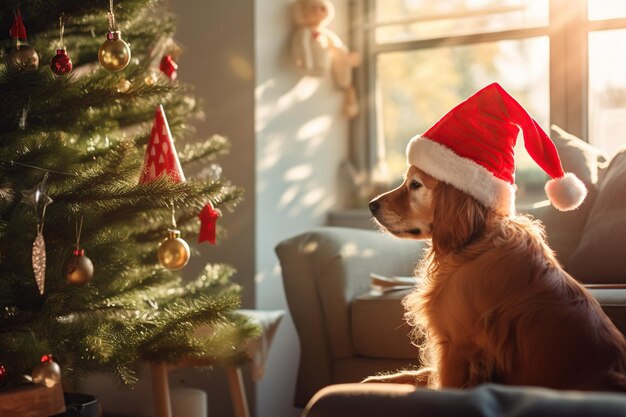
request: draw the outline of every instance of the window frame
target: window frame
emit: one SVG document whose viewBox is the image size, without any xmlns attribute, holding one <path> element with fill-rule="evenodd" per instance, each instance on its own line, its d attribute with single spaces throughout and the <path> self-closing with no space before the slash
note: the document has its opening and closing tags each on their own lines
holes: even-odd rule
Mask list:
<svg viewBox="0 0 626 417">
<path fill-rule="evenodd" d="M 375 0 L 354 0 L 351 6 L 353 19 L 351 39 L 356 50 L 361 52 L 363 58 L 361 66 L 355 71 L 355 84 L 363 106 L 362 114 L 352 122 L 351 129 L 350 153 L 353 164 L 375 177 L 375 173 L 385 169 L 385 149 L 382 122 L 376 111 L 378 107 L 376 101 L 380 95 L 376 94 L 377 84 L 376 64 L 378 55 L 382 53 L 423 49 L 445 46 L 457 46 L 504 40 L 514 40 L 547 35 L 549 42 L 549 64 L 550 124 L 555 124 L 588 142 L 588 38 L 590 32 L 619 29 L 626 29 L 626 17 L 600 20 L 587 20 L 588 0 L 548 0 L 549 13 L 547 26 L 419 40 L 413 40 L 376 44 L 375 29 L 383 25 L 375 23 Z"/>
</svg>

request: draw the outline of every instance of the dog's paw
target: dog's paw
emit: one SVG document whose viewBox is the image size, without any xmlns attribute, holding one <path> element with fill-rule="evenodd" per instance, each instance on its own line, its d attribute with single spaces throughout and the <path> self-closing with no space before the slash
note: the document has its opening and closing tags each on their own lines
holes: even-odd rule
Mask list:
<svg viewBox="0 0 626 417">
<path fill-rule="evenodd" d="M 371 376 L 363 380 L 362 383 L 387 383 L 406 384 L 423 386 L 427 385 L 431 371 L 428 369 L 419 369 L 421 370 L 409 371 L 405 371 L 394 373 Z"/>
</svg>

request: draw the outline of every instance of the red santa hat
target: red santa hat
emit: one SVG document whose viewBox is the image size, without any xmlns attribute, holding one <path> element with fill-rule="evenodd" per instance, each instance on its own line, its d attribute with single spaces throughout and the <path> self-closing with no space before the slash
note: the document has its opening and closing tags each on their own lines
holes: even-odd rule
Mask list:
<svg viewBox="0 0 626 417">
<path fill-rule="evenodd" d="M 515 99 L 510 96 L 499 84 L 495 83 L 484 88 L 454 108 L 423 134 L 412 139 L 407 146 L 407 161 L 439 180 L 449 184 L 469 194 L 488 207 L 492 207 L 504 215 L 511 215 L 515 212 L 514 161 L 514 148 L 520 129 L 523 135 L 524 145 L 530 156 L 551 178 L 546 184 L 545 190 L 552 204 L 561 211 L 573 210 L 581 204 L 587 193 L 585 186 L 574 174 L 564 172 L 555 145 L 548 136 Z"/>
</svg>

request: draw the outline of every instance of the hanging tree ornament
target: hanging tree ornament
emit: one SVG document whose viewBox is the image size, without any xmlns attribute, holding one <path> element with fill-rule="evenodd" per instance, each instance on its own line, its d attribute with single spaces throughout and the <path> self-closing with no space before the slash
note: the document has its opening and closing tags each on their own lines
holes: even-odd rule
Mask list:
<svg viewBox="0 0 626 417">
<path fill-rule="evenodd" d="M 159 68 L 169 79 L 173 81 L 177 79 L 177 74 L 178 64 L 176 63 L 171 55 L 164 55 L 160 62 Z"/>
<path fill-rule="evenodd" d="M 151 136 L 147 146 L 143 169 L 139 181 L 142 184 L 148 183 L 162 176 L 168 177 L 170 181 L 176 183 L 185 182 L 186 180 L 176 152 L 172 135 L 162 106 L 160 104 L 156 110 L 154 122 L 152 127 Z M 182 268 L 189 262 L 190 252 L 188 244 L 179 236 L 181 231 L 177 230 L 174 205 L 172 205 L 171 227 L 168 231 L 168 237 L 160 243 L 158 250 L 158 256 L 160 264 L 167 269 L 177 270 Z"/>
<path fill-rule="evenodd" d="M 46 187 L 45 183 L 48 177 L 48 172 L 46 172 L 41 182 L 31 189 L 22 192 L 22 202 L 29 204 L 35 209 L 37 217 L 37 234 L 33 243 L 32 254 L 32 264 L 36 282 L 41 295 L 43 295 L 45 283 L 46 263 L 46 252 L 45 241 L 43 236 L 43 232 L 46 210 L 47 206 L 54 201 L 46 194 Z"/>
<path fill-rule="evenodd" d="M 150 70 L 144 79 L 145 84 L 149 86 L 153 86 L 157 83 L 158 79 L 158 77 L 156 73 L 154 71 Z"/>
<path fill-rule="evenodd" d="M 160 243 L 157 251 L 160 264 L 164 267 L 171 270 L 178 270 L 186 266 L 190 258 L 190 250 L 188 244 L 180 236 L 180 230 L 177 230 L 174 207 L 172 205 L 172 225 L 170 229 L 168 229 L 168 237 Z"/>
<path fill-rule="evenodd" d="M 120 79 L 116 86 L 116 91 L 119 93 L 126 93 L 130 90 L 132 86 L 131 82 L 125 79 Z"/>
<path fill-rule="evenodd" d="M 39 63 L 39 58 L 37 53 L 33 48 L 28 45 L 26 30 L 22 20 L 20 9 L 18 7 L 17 11 L 14 15 L 14 20 L 9 32 L 11 39 L 15 40 L 15 48 L 11 50 L 7 56 L 6 65 L 13 70 L 37 70 Z"/>
<path fill-rule="evenodd" d="M 219 209 L 215 209 L 209 200 L 198 216 L 201 222 L 198 243 L 206 241 L 212 244 L 216 244 L 216 227 L 217 219 L 221 216 L 221 212 Z"/>
<path fill-rule="evenodd" d="M 52 59 L 50 63 L 50 67 L 53 73 L 60 76 L 65 75 L 71 72 L 73 67 L 72 61 L 66 51 L 63 40 L 64 30 L 64 19 L 63 15 L 59 18 L 60 34 L 60 48 L 56 50 L 56 55 Z"/>
<path fill-rule="evenodd" d="M 76 245 L 70 257 L 66 261 L 63 267 L 63 271 L 67 282 L 73 285 L 83 285 L 91 281 L 94 272 L 93 263 L 85 254 L 85 250 L 80 247 L 80 239 L 82 231 L 83 217 L 81 216 L 80 224 L 78 224 L 78 220 L 76 220 Z"/>
<path fill-rule="evenodd" d="M 61 381 L 61 370 L 59 365 L 54 360 L 53 355 L 49 354 L 43 356 L 38 364 L 34 368 L 31 375 L 34 383 L 42 384 L 49 388 L 51 388 Z"/>
<path fill-rule="evenodd" d="M 173 139 L 162 105 L 158 105 L 156 111 L 154 120 L 151 132 L 151 136 L 146 149 L 146 153 L 142 172 L 139 180 L 142 184 L 147 183 L 163 175 L 169 176 L 170 180 L 175 183 L 185 182 L 186 180 L 176 152 Z"/>
<path fill-rule="evenodd" d="M 123 70 L 129 64 L 131 57 L 131 51 L 129 46 L 121 37 L 121 32 L 117 30 L 115 20 L 113 5 L 113 0 L 110 0 L 109 5 L 109 11 L 108 15 L 109 19 L 109 31 L 107 35 L 107 38 L 100 47 L 98 53 L 98 58 L 101 65 L 109 71 L 116 72 Z"/>
</svg>

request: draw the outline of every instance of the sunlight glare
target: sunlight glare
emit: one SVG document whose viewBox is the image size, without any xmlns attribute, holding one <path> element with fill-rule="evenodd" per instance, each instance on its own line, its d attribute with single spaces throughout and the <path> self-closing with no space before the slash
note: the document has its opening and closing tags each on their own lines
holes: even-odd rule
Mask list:
<svg viewBox="0 0 626 417">
<path fill-rule="evenodd" d="M 309 164 L 302 164 L 293 167 L 286 171 L 283 176 L 285 180 L 290 181 L 300 181 L 311 177 L 313 170 L 312 166 Z"/>
<path fill-rule="evenodd" d="M 229 63 L 231 69 L 235 75 L 244 80 L 253 80 L 253 71 L 252 67 L 249 62 L 245 59 L 239 56 L 231 56 Z"/>
<path fill-rule="evenodd" d="M 330 127 L 332 122 L 332 118 L 328 114 L 323 116 L 319 116 L 307 122 L 297 131 L 296 135 L 296 139 L 300 141 L 306 140 L 317 136 L 322 135 L 328 131 Z"/>
</svg>

